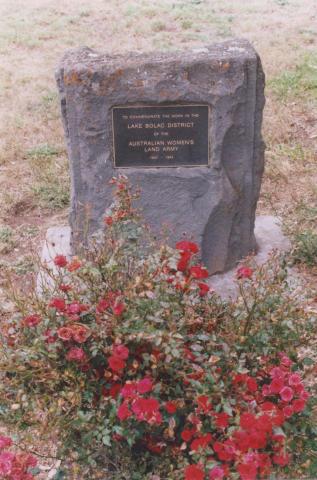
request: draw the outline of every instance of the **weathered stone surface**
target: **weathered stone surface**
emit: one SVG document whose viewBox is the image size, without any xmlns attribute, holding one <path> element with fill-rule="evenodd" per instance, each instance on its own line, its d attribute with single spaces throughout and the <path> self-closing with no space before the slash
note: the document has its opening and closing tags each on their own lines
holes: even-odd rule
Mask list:
<svg viewBox="0 0 317 480">
<path fill-rule="evenodd" d="M 174 243 L 185 234 L 187 238 L 191 237 L 201 245 L 203 260 L 212 273 L 226 270 L 255 248 L 254 225 L 255 211 L 262 177 L 264 148 L 261 136 L 262 111 L 264 104 L 264 77 L 259 57 L 249 43 L 243 40 L 233 40 L 206 48 L 172 53 L 134 54 L 119 56 L 100 55 L 87 48 L 67 52 L 57 72 L 57 80 L 61 98 L 62 112 L 71 168 L 72 195 L 70 220 L 75 248 L 100 227 L 105 209 L 112 203 L 111 189 L 108 184 L 111 177 L 123 173 L 129 177 L 132 183 L 142 188 L 141 206 L 147 221 L 157 233 L 163 223 L 171 228 L 170 242 Z M 184 168 L 142 168 L 114 169 L 112 155 L 112 129 L 111 114 L 113 106 L 157 104 L 192 104 L 210 105 L 210 142 L 211 166 Z"/>
<path fill-rule="evenodd" d="M 257 254 L 253 258 L 254 264 L 260 266 L 267 262 L 272 251 L 276 250 L 280 252 L 287 252 L 291 247 L 290 240 L 283 233 L 281 223 L 277 217 L 269 215 L 261 215 L 256 217 L 255 224 L 255 235 L 258 248 Z M 216 292 L 218 294 L 225 299 L 235 299 L 238 295 L 238 285 L 236 279 L 236 272 L 237 268 L 235 268 L 225 273 L 216 274 L 209 278 L 209 283 Z M 289 279 L 293 283 L 297 279 L 297 275 L 294 269 L 288 269 Z"/>
</svg>

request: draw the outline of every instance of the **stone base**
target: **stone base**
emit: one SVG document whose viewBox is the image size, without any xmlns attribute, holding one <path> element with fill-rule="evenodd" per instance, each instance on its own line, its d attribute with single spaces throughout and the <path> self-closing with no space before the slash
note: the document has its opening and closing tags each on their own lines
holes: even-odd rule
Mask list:
<svg viewBox="0 0 317 480">
<path fill-rule="evenodd" d="M 268 215 L 256 216 L 255 225 L 255 234 L 257 245 L 257 253 L 254 257 L 255 263 L 259 266 L 263 264 L 268 260 L 270 252 L 273 250 L 277 250 L 284 252 L 290 249 L 291 245 L 289 239 L 283 234 L 280 222 L 277 217 Z M 236 279 L 236 268 L 224 273 L 214 275 L 210 278 L 209 283 L 220 296 L 225 299 L 234 298 L 237 296 L 238 291 Z"/>
<path fill-rule="evenodd" d="M 280 221 L 276 217 L 268 215 L 261 215 L 256 218 L 255 225 L 255 235 L 258 247 L 258 251 L 254 258 L 257 265 L 261 265 L 267 261 L 271 251 L 275 249 L 282 251 L 287 251 L 290 247 L 290 241 L 282 232 Z M 58 254 L 69 256 L 71 255 L 71 230 L 69 226 L 57 226 L 48 229 L 45 243 L 43 247 L 41 258 L 54 272 L 56 268 L 53 262 L 54 257 Z M 209 283 L 222 298 L 234 298 L 237 294 L 237 285 L 235 281 L 236 268 L 225 273 L 217 274 L 210 277 Z M 43 284 L 43 281 L 47 283 L 47 279 L 39 276 L 38 284 Z"/>
</svg>

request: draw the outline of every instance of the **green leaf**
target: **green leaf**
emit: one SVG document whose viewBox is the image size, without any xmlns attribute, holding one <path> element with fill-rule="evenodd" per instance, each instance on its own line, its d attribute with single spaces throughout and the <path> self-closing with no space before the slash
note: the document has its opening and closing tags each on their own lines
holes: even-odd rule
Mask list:
<svg viewBox="0 0 317 480">
<path fill-rule="evenodd" d="M 58 471 L 57 472 L 53 478 L 53 480 L 61 480 L 66 479 L 66 474 L 62 469 L 58 469 Z"/>
<path fill-rule="evenodd" d="M 309 357 L 305 357 L 302 362 L 303 362 L 303 364 L 307 366 L 311 366 L 315 364 L 315 361 L 311 358 Z"/>
<path fill-rule="evenodd" d="M 104 435 L 102 438 L 102 442 L 105 446 L 109 446 L 110 448 L 111 444 L 111 439 L 109 435 Z"/>
</svg>

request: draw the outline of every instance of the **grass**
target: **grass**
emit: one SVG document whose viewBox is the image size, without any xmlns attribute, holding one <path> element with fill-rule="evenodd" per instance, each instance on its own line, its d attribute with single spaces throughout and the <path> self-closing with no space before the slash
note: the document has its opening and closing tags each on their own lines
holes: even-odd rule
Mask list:
<svg viewBox="0 0 317 480">
<path fill-rule="evenodd" d="M 0 225 L 0 253 L 3 254 L 7 254 L 11 252 L 15 246 L 16 242 L 14 237 L 14 233 L 11 227 L 6 225 Z"/>
<path fill-rule="evenodd" d="M 41 158 L 50 157 L 58 155 L 61 151 L 61 149 L 57 147 L 47 144 L 43 144 L 28 150 L 27 155 L 32 158 Z"/>
<path fill-rule="evenodd" d="M 44 208 L 48 208 L 52 210 L 56 210 L 66 208 L 69 204 L 69 190 L 68 186 L 61 182 L 55 180 L 54 182 L 48 182 L 48 181 L 36 184 L 32 187 L 32 191 L 42 207 Z"/>
<path fill-rule="evenodd" d="M 317 233 L 311 230 L 306 230 L 295 235 L 293 241 L 294 247 L 292 253 L 292 257 L 295 263 L 302 263 L 310 267 L 317 267 Z M 315 220 L 317 219 L 316 215 Z"/>
<path fill-rule="evenodd" d="M 295 69 L 286 71 L 271 79 L 268 83 L 269 88 L 271 88 L 272 92 L 279 100 L 285 101 L 291 97 L 303 97 L 306 95 L 317 99 L 317 52 L 306 56 L 306 57 Z"/>
</svg>

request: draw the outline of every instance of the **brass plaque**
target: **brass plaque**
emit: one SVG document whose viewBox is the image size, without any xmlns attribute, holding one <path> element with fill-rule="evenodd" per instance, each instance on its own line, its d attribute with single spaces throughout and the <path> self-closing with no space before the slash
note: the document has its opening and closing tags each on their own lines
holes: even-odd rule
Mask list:
<svg viewBox="0 0 317 480">
<path fill-rule="evenodd" d="M 113 107 L 112 112 L 113 145 L 114 157 L 114 167 L 119 168 L 195 167 L 209 165 L 209 106 L 192 104 L 176 105 L 163 105 L 121 106 Z"/>
</svg>

